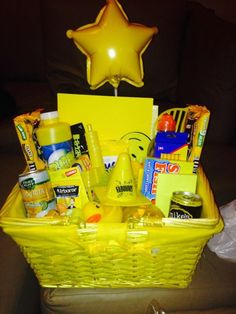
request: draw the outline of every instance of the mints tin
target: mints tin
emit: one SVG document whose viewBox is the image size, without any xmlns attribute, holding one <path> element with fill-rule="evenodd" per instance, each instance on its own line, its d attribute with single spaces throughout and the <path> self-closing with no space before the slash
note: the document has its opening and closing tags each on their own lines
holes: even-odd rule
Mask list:
<svg viewBox="0 0 236 314">
<path fill-rule="evenodd" d="M 177 192 L 173 192 L 170 205 L 169 217 L 173 218 L 184 219 L 196 218 L 200 218 L 201 214 L 202 206 L 202 201 L 201 197 L 197 194 L 196 194 L 189 192 L 179 191 L 175 191 Z"/>
<path fill-rule="evenodd" d="M 47 170 L 35 170 L 37 171 L 32 171 L 25 173 L 19 175 L 19 184 L 22 195 L 23 201 L 26 211 L 27 217 L 31 218 L 36 217 L 41 217 L 45 216 L 52 210 L 56 208 L 56 202 L 50 180 Z"/>
</svg>

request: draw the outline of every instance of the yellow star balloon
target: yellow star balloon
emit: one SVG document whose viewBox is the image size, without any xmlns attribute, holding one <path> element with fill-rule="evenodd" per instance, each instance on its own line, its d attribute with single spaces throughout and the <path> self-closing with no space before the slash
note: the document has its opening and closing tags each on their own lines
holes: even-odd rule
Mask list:
<svg viewBox="0 0 236 314">
<path fill-rule="evenodd" d="M 95 23 L 85 25 L 75 30 L 68 30 L 66 34 L 68 38 L 72 39 L 77 47 L 87 58 L 87 80 L 91 89 L 96 89 L 108 81 L 117 90 L 121 79 L 137 87 L 144 86 L 143 79 L 144 74 L 143 69 L 142 55 L 148 46 L 154 34 L 158 33 L 158 27 L 149 27 L 136 23 L 130 23 L 118 0 L 107 0 L 105 5 L 99 13 L 96 19 Z"/>
</svg>

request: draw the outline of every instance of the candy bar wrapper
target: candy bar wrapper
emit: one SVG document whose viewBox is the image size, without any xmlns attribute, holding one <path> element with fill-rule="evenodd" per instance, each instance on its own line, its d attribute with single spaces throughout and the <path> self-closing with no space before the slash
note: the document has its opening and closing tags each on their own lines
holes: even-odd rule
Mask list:
<svg viewBox="0 0 236 314">
<path fill-rule="evenodd" d="M 22 150 L 25 158 L 28 170 L 29 171 L 44 169 L 45 168 L 45 164 L 44 163 L 40 158 L 38 153 L 34 136 L 34 131 L 37 126 L 38 126 L 40 119 L 40 115 L 41 109 L 39 109 L 31 113 L 29 113 L 23 114 L 18 116 L 13 119 L 15 127 L 21 147 Z"/>
<path fill-rule="evenodd" d="M 204 143 L 207 132 L 210 116 L 210 111 L 204 106 L 195 105 L 191 105 L 187 108 L 189 108 L 187 115 L 186 127 L 186 131 L 189 133 L 188 142 L 188 156 L 187 160 L 189 161 L 193 161 L 194 163 L 194 172 L 196 172 L 199 165 L 199 163 Z"/>
</svg>

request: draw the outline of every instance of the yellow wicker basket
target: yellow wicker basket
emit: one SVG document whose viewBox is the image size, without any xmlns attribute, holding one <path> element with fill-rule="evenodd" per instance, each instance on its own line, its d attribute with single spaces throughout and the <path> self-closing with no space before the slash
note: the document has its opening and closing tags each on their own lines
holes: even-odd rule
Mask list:
<svg viewBox="0 0 236 314">
<path fill-rule="evenodd" d="M 221 230 L 223 226 L 209 183 L 201 167 L 198 174 L 198 193 L 203 197 L 203 207 L 202 218 L 198 219 L 186 220 L 163 218 L 155 227 L 139 226 L 131 229 L 126 223 L 106 224 L 89 224 L 84 228 L 74 224 L 69 224 L 64 220 L 39 218 L 35 219 L 26 218 L 21 196 L 17 184 L 13 189 L 0 213 L 0 224 L 6 233 L 10 235 L 20 247 L 24 255 L 34 271 L 41 285 L 45 287 L 179 287 L 184 288 L 190 283 L 198 261 L 206 243 L 213 235 Z"/>
</svg>

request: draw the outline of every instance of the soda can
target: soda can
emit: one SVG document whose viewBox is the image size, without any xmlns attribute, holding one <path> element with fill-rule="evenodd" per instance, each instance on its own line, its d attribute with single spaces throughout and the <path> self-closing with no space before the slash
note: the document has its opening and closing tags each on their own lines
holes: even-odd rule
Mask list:
<svg viewBox="0 0 236 314">
<path fill-rule="evenodd" d="M 31 218 L 40 217 L 46 216 L 49 212 L 49 211 L 56 210 L 56 201 L 47 170 L 37 170 L 24 173 L 19 175 L 19 184 L 27 217 Z"/>
<path fill-rule="evenodd" d="M 197 194 L 191 193 L 192 192 L 179 191 L 175 191 L 177 192 L 173 192 L 171 200 L 170 205 L 169 217 L 174 218 L 185 219 L 196 218 L 200 218 L 202 209 L 202 201 L 201 197 Z"/>
</svg>

